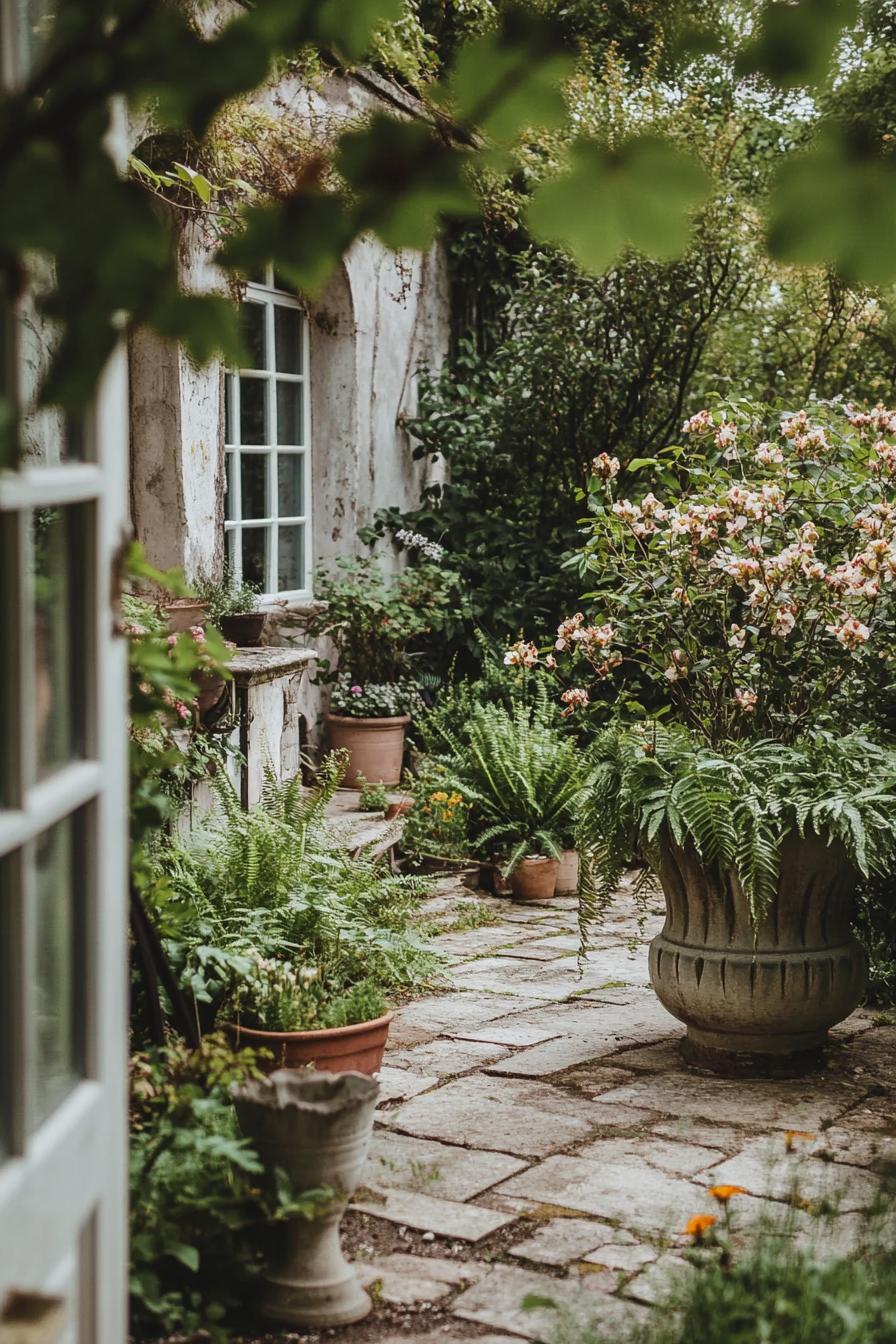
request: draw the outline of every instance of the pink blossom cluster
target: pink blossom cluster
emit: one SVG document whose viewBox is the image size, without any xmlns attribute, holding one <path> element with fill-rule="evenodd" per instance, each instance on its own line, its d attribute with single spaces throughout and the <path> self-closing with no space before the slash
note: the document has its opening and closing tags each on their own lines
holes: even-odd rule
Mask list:
<svg viewBox="0 0 896 1344">
<path fill-rule="evenodd" d="M 601 452 L 592 461 L 591 468 L 592 474 L 605 482 L 613 479 L 619 473 L 621 464 L 617 457 Z"/>
</svg>

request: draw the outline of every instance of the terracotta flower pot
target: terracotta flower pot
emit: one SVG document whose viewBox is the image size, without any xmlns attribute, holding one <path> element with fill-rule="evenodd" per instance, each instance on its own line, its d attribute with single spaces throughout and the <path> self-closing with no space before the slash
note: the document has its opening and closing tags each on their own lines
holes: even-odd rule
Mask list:
<svg viewBox="0 0 896 1344">
<path fill-rule="evenodd" d="M 360 718 L 328 714 L 327 719 L 330 745 L 333 750 L 343 749 L 349 752 L 349 762 L 344 784 L 351 788 L 361 788 L 360 775 L 369 783 L 381 783 L 388 786 L 397 784 L 401 781 L 406 726 L 410 721 L 409 715 L 380 718 Z"/>
<path fill-rule="evenodd" d="M 660 878 L 666 901 L 666 923 L 649 948 L 651 984 L 665 1007 L 688 1026 L 683 1051 L 690 1061 L 724 1073 L 799 1073 L 819 1062 L 829 1028 L 849 1015 L 863 998 L 868 965 L 864 951 L 850 930 L 857 876 L 841 844 L 828 845 L 816 835 L 785 837 L 776 896 L 754 929 L 748 900 L 736 875 L 705 866 L 691 844 L 682 849 L 667 836 L 661 841 Z"/>
<path fill-rule="evenodd" d="M 560 859 L 555 890 L 555 895 L 575 895 L 578 890 L 580 864 L 578 852 L 574 849 L 567 849 L 562 851 Z"/>
<path fill-rule="evenodd" d="M 224 638 L 241 648 L 258 647 L 263 632 L 266 616 L 264 611 L 222 615 L 217 623 Z"/>
<path fill-rule="evenodd" d="M 557 859 L 539 856 L 531 856 L 522 859 L 514 869 L 510 876 L 510 884 L 513 900 L 544 900 L 554 897 L 560 863 Z"/>
<path fill-rule="evenodd" d="M 301 1032 L 275 1032 L 248 1028 L 236 1023 L 226 1023 L 225 1028 L 237 1047 L 248 1047 L 267 1050 L 273 1057 L 269 1062 L 261 1061 L 259 1066 L 267 1072 L 279 1069 L 301 1069 L 311 1064 L 332 1073 L 355 1071 L 369 1075 L 379 1071 L 393 1013 L 389 1012 L 379 1018 L 343 1027 Z"/>
<path fill-rule="evenodd" d="M 412 810 L 413 804 L 412 800 L 402 800 L 389 803 L 385 811 L 385 820 L 390 821 L 395 819 L 400 816 L 408 814 Z"/>
<path fill-rule="evenodd" d="M 178 598 L 164 605 L 162 609 L 167 619 L 171 633 L 180 633 L 188 631 L 191 627 L 204 624 L 206 619 L 207 603 L 196 598 Z"/>
<path fill-rule="evenodd" d="M 257 1306 L 263 1316 L 277 1322 L 320 1329 L 348 1325 L 368 1315 L 372 1303 L 342 1251 L 339 1232 L 346 1206 L 360 1179 L 368 1151 L 379 1084 L 357 1073 L 313 1073 L 305 1075 L 283 1070 L 262 1081 L 254 1081 L 234 1089 L 234 1100 L 240 1127 L 253 1144 L 271 1180 L 278 1170 L 285 1172 L 295 1191 L 328 1188 L 336 1193 L 314 1218 L 294 1217 L 276 1228 L 278 1246 L 274 1262 L 264 1275 Z"/>
</svg>

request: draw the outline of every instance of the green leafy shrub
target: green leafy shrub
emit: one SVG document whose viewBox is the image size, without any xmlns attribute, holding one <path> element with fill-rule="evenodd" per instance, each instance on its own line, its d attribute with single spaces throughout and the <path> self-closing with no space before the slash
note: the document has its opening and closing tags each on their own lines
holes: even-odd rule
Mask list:
<svg viewBox="0 0 896 1344">
<path fill-rule="evenodd" d="M 752 1237 L 746 1252 L 731 1262 L 712 1260 L 699 1266 L 696 1273 L 681 1276 L 658 1302 L 649 1322 L 639 1327 L 607 1332 L 597 1318 L 592 1325 L 560 1320 L 550 1336 L 551 1344 L 692 1344 L 699 1340 L 716 1344 L 886 1344 L 896 1338 L 896 1248 L 891 1234 L 872 1232 L 852 1256 L 825 1257 L 796 1242 L 784 1229 L 769 1225 Z"/>
<path fill-rule="evenodd" d="M 343 992 L 334 992 L 332 986 L 324 983 L 314 965 L 295 966 L 274 959 L 257 957 L 250 960 L 249 968 L 240 978 L 231 998 L 234 1016 L 244 1027 L 272 1031 L 305 1031 L 341 1027 L 372 1020 L 382 1016 L 387 1010 L 386 1000 L 379 986 L 367 980 L 354 983 Z"/>
<path fill-rule="evenodd" d="M 441 858 L 455 860 L 470 855 L 470 803 L 462 788 L 457 785 L 457 771 L 443 760 L 424 757 L 411 786 L 412 807 L 405 819 L 402 837 L 402 852 L 411 857 Z"/>
<path fill-rule="evenodd" d="M 384 785 L 380 782 L 372 783 L 367 781 L 364 775 L 359 772 L 357 776 L 357 781 L 360 787 L 357 803 L 359 811 L 384 811 L 389 805 L 389 795 Z"/>
<path fill-rule="evenodd" d="M 896 883 L 891 871 L 863 882 L 860 888 L 856 932 L 866 949 L 869 960 L 869 972 L 866 1002 L 874 1006 L 889 1007 L 896 1005 Z"/>
<path fill-rule="evenodd" d="M 130 1154 L 131 1229 L 131 1327 L 142 1334 L 203 1329 L 223 1340 L 264 1265 L 264 1232 L 271 1224 L 289 1216 L 313 1217 L 332 1197 L 332 1191 L 292 1192 L 281 1172 L 273 1190 L 262 1178 L 262 1165 L 250 1142 L 239 1134 L 229 1087 L 259 1075 L 253 1051 L 234 1052 L 230 1044 L 212 1035 L 194 1052 L 177 1043 L 159 1051 L 135 1055 L 131 1061 Z"/>
<path fill-rule="evenodd" d="M 338 672 L 325 659 L 319 662 L 320 676 L 325 683 L 341 677 L 349 686 L 385 686 L 406 681 L 415 666 L 426 667 L 432 654 L 431 641 L 460 599 L 456 573 L 444 560 L 443 548 L 420 537 L 415 562 L 395 574 L 388 574 L 374 556 L 338 559 L 334 572 L 322 572 L 315 577 L 315 594 L 321 606 L 304 621 L 307 635 L 330 640 L 338 656 Z"/>
</svg>

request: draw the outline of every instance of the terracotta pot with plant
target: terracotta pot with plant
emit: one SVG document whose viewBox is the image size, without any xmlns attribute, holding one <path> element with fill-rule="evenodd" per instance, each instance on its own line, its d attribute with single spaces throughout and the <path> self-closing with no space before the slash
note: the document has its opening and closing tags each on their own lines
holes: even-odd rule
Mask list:
<svg viewBox="0 0 896 1344">
<path fill-rule="evenodd" d="M 853 895 L 859 875 L 891 871 L 896 858 L 896 756 L 891 741 L 892 686 L 888 669 L 896 655 L 896 515 L 892 503 L 892 474 L 896 468 L 896 412 L 817 404 L 797 412 L 722 401 L 688 420 L 690 487 L 661 501 L 651 493 L 636 503 L 618 496 L 614 483 L 620 463 L 604 454 L 594 462 L 596 517 L 586 556 L 602 602 L 593 624 L 578 612 L 560 625 L 556 646 L 590 671 L 604 703 L 616 678 L 623 715 L 597 739 L 595 779 L 581 827 L 590 900 L 610 898 L 625 863 L 640 852 L 664 891 L 666 925 L 651 947 L 650 974 L 659 998 L 688 1027 L 684 1048 L 689 1059 L 724 1072 L 797 1072 L 818 1062 L 829 1029 L 860 1003 L 865 983 L 865 953 L 851 933 Z M 569 710 L 586 713 L 590 687 L 583 684 L 564 693 Z"/>
<path fill-rule="evenodd" d="M 345 988 L 328 981 L 327 974 L 311 964 L 296 966 L 285 960 L 256 957 L 239 983 L 228 1007 L 234 1017 L 224 1025 L 237 1047 L 247 1047 L 266 1052 L 259 1064 L 266 1071 L 281 1068 L 297 1069 L 311 1065 L 335 1073 L 350 1071 L 372 1074 L 380 1069 L 393 1013 L 388 1011 L 382 991 L 371 982 L 359 982 Z"/>
<path fill-rule="evenodd" d="M 266 617 L 264 611 L 259 609 L 259 597 L 257 587 L 245 580 L 238 578 L 226 565 L 221 580 L 217 582 L 208 576 L 201 576 L 195 587 L 206 604 L 208 619 L 217 626 L 226 640 L 241 648 L 258 647 L 263 631 Z"/>
<path fill-rule="evenodd" d="M 448 609 L 458 581 L 455 573 L 445 563 L 441 546 L 406 533 L 412 563 L 396 574 L 389 574 L 374 557 L 338 560 L 335 572 L 316 575 L 314 592 L 321 605 L 304 624 L 307 636 L 324 639 L 336 650 L 336 661 L 318 660 L 318 678 L 331 689 L 327 725 L 331 748 L 348 751 L 347 786 L 358 787 L 361 775 L 369 782 L 393 786 L 401 781 L 406 728 L 422 703 L 412 673 L 424 653 L 427 640 Z"/>
<path fill-rule="evenodd" d="M 389 995 L 429 979 L 439 959 L 413 927 L 416 888 L 410 879 L 385 872 L 382 861 L 346 850 L 326 811 L 341 782 L 342 761 L 328 756 L 320 765 L 314 787 L 305 787 L 300 779 L 268 781 L 260 804 L 245 810 L 223 771 L 212 778 L 219 808 L 180 845 L 172 841 L 163 858 L 178 931 L 176 960 L 183 982 L 195 998 L 197 1019 L 203 1032 L 221 1025 L 236 1045 L 265 1051 L 266 1069 L 318 1066 L 332 1072 L 351 1070 L 372 1074 L 379 1069 L 390 1026 Z"/>
</svg>

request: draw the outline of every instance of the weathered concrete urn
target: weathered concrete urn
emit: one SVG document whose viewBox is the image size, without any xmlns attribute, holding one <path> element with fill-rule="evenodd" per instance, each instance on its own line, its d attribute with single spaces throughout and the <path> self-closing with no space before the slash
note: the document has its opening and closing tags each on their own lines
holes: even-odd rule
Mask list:
<svg viewBox="0 0 896 1344">
<path fill-rule="evenodd" d="M 765 1074 L 799 1072 L 818 1064 L 829 1028 L 848 1016 L 861 1000 L 868 976 L 866 956 L 850 929 L 857 875 L 840 843 L 828 845 L 817 835 L 791 835 L 783 841 L 777 894 L 755 928 L 750 916 L 749 902 L 736 875 L 704 864 L 691 844 L 682 849 L 667 836 L 661 840 L 659 874 L 666 901 L 666 922 L 650 949 L 651 984 L 665 1007 L 688 1026 L 682 1052 L 690 1062 L 722 1072 Z"/>
<path fill-rule="evenodd" d="M 337 1196 L 319 1217 L 309 1220 L 300 1218 L 284 1223 L 281 1252 L 274 1266 L 266 1273 L 258 1307 L 264 1317 L 281 1323 L 333 1328 L 357 1321 L 369 1314 L 371 1302 L 341 1250 L 339 1228 L 347 1203 L 359 1180 L 367 1153 L 380 1084 L 360 1073 L 335 1074 L 281 1070 L 262 1080 L 234 1089 L 234 1099 L 241 1129 L 252 1141 L 269 1172 L 279 1167 L 288 1175 L 296 1192 L 330 1186 Z"/>
</svg>

